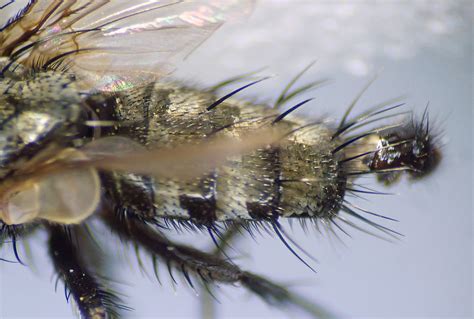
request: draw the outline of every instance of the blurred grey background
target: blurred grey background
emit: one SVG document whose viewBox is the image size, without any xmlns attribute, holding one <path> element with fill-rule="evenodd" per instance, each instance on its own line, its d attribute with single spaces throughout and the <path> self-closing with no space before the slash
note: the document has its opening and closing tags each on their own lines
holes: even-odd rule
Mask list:
<svg viewBox="0 0 474 319">
<path fill-rule="evenodd" d="M 352 99 L 375 73 L 379 73 L 378 78 L 361 100 L 357 110 L 402 94 L 408 94 L 407 107 L 421 115 L 427 102 L 436 130 L 443 131 L 443 161 L 437 172 L 427 179 L 413 184 L 403 182 L 387 190 L 399 194 L 394 196 L 371 196 L 356 202 L 371 210 L 399 219 L 399 223 L 380 222 L 403 233 L 405 237 L 399 242 L 389 243 L 351 229 L 352 239 L 340 233 L 343 243 L 330 236 L 315 233 L 304 234 L 299 227 L 294 227 L 293 237 L 319 260 L 316 276 L 291 255 L 275 237 L 257 236 L 257 242 L 247 237 L 239 240 L 231 254 L 238 257 L 238 263 L 243 267 L 292 286 L 295 290 L 344 318 L 471 317 L 473 313 L 473 293 L 472 124 L 473 54 L 472 49 L 473 1 L 286 1 L 266 0 L 258 3 L 251 17 L 240 23 L 224 25 L 183 64 L 175 75 L 179 79 L 205 87 L 235 75 L 265 67 L 263 74 L 273 74 L 272 78 L 243 92 L 240 96 L 270 102 L 276 98 L 286 83 L 307 64 L 316 59 L 318 63 L 302 78 L 302 83 L 329 76 L 333 82 L 307 96 L 317 98 L 298 112 L 303 116 L 339 118 Z M 45 256 L 45 236 L 39 234 L 31 245 L 35 256 L 35 272 L 19 265 L 0 263 L 0 318 L 71 318 L 71 308 L 65 302 L 61 284 L 55 293 L 52 267 Z M 199 297 L 183 282 L 174 290 L 165 273 L 163 287 L 139 271 L 133 251 L 129 249 L 129 262 L 120 264 L 118 288 L 124 293 L 126 302 L 135 309 L 131 318 L 187 318 L 200 316 Z M 241 289 L 221 286 L 219 294 L 218 318 L 305 318 L 304 314 L 293 311 L 285 312 L 271 308 Z M 173 238 L 194 243 L 199 236 L 199 247 L 211 247 L 205 235 L 181 234 Z M 126 258 L 121 248 L 115 248 L 120 260 Z"/>
</svg>

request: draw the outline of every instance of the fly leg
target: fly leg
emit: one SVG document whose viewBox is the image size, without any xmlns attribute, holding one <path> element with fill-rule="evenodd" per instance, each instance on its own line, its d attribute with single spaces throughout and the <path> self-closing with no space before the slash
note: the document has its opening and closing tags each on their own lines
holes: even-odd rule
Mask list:
<svg viewBox="0 0 474 319">
<path fill-rule="evenodd" d="M 68 302 L 71 297 L 74 301 L 81 318 L 90 319 L 117 318 L 120 311 L 127 308 L 119 304 L 120 300 L 110 290 L 106 289 L 100 279 L 91 270 L 81 257 L 74 234 L 74 229 L 60 226 L 49 226 L 49 253 L 60 279 L 64 282 L 65 288 L 65 295 Z"/>
<path fill-rule="evenodd" d="M 227 252 L 231 245 L 231 243 L 235 241 L 241 232 L 242 226 L 238 221 L 234 223 L 230 224 L 223 234 L 215 241 L 215 237 L 211 234 L 214 242 L 215 243 L 215 247 L 210 253 L 217 257 L 227 256 Z M 216 313 L 216 309 L 215 298 L 212 293 L 213 287 L 211 283 L 206 283 L 202 283 L 200 288 L 201 292 L 199 295 L 201 296 L 200 304 L 201 306 L 201 318 L 217 318 Z"/>
<path fill-rule="evenodd" d="M 260 297 L 267 303 L 281 307 L 290 306 L 296 306 L 317 318 L 324 317 L 332 317 L 326 311 L 310 302 L 292 293 L 285 288 L 274 283 L 258 275 L 242 270 L 236 265 L 214 254 L 209 254 L 188 246 L 175 243 L 166 238 L 160 231 L 138 219 L 118 215 L 114 213 L 107 213 L 103 215 L 104 222 L 123 240 L 128 241 L 144 249 L 154 258 L 158 258 L 165 262 L 173 280 L 172 269 L 180 270 L 190 285 L 194 287 L 190 274 L 202 279 L 203 282 L 217 282 L 229 284 L 239 284 Z"/>
</svg>

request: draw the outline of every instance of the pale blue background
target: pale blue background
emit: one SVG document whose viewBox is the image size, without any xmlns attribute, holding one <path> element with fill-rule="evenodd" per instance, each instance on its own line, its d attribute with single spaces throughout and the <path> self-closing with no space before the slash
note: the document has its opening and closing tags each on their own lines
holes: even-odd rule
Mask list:
<svg viewBox="0 0 474 319">
<path fill-rule="evenodd" d="M 337 119 L 351 100 L 374 73 L 383 69 L 377 80 L 361 101 L 360 108 L 408 92 L 408 108 L 414 107 L 420 115 L 426 103 L 430 101 L 430 113 L 444 132 L 443 161 L 438 171 L 426 181 L 410 185 L 404 183 L 390 190 L 399 196 L 371 196 L 367 202 L 357 201 L 363 206 L 399 219 L 400 223 L 384 223 L 407 236 L 397 243 L 388 243 L 352 230 L 353 239 L 340 234 L 345 244 L 323 235 L 305 234 L 295 226 L 294 237 L 318 258 L 317 276 L 310 272 L 287 251 L 276 238 L 262 237 L 256 243 L 250 239 L 240 241 L 236 252 L 243 267 L 293 285 L 295 289 L 344 317 L 376 318 L 425 317 L 471 317 L 473 297 L 472 156 L 472 62 L 472 1 L 407 2 L 384 1 L 350 2 L 345 5 L 306 1 L 261 1 L 246 23 L 224 26 L 185 62 L 176 76 L 200 85 L 210 85 L 233 75 L 267 66 L 266 74 L 275 74 L 274 78 L 246 91 L 243 96 L 270 101 L 276 97 L 286 82 L 305 65 L 316 58 L 319 62 L 303 81 L 329 76 L 334 82 L 312 94 L 317 99 L 299 112 L 315 117 L 326 115 Z M 18 265 L 0 264 L 0 318 L 71 318 L 71 309 L 65 302 L 61 286 L 56 294 L 53 288 L 52 269 L 41 248 L 45 242 L 45 236 L 38 236 L 33 244 L 37 273 Z M 166 278 L 162 287 L 152 280 L 141 275 L 131 252 L 129 265 L 122 263 L 118 287 L 128 296 L 127 303 L 136 309 L 132 318 L 195 317 L 199 314 L 198 298 L 182 283 L 175 292 Z M 270 308 L 255 297 L 238 289 L 222 287 L 218 312 L 221 318 L 251 317 L 256 318 L 301 318 L 301 314 L 281 312 Z M 175 236 L 194 243 L 195 235 Z"/>
</svg>

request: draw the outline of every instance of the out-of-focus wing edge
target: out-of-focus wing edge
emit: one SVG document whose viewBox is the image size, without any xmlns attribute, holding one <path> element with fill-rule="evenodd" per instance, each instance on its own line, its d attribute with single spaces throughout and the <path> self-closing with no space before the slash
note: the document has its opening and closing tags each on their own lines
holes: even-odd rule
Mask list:
<svg viewBox="0 0 474 319">
<path fill-rule="evenodd" d="M 171 73 L 177 65 L 226 21 L 236 21 L 249 14 L 253 7 L 253 0 L 215 0 L 211 1 L 143 0 L 138 1 L 80 0 L 49 1 L 44 0 L 32 1 L 22 15 L 8 25 L 0 35 L 0 56 L 8 56 L 15 61 L 35 68 L 67 70 L 73 72 L 83 88 L 105 91 L 118 91 L 156 80 Z"/>
</svg>

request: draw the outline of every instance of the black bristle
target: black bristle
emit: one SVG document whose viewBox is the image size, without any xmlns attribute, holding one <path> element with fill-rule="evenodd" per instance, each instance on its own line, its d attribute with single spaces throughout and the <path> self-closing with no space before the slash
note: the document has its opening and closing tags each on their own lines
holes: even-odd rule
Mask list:
<svg viewBox="0 0 474 319">
<path fill-rule="evenodd" d="M 264 78 L 254 81 L 235 90 L 224 96 L 213 103 L 206 108 L 209 111 L 213 109 L 222 103 L 229 98 L 243 90 L 247 88 L 263 81 L 269 78 L 270 77 L 264 77 Z"/>
<path fill-rule="evenodd" d="M 399 236 L 404 237 L 404 235 L 396 231 L 381 225 L 370 220 L 364 217 L 357 213 L 346 205 L 342 205 L 342 210 L 348 214 L 372 226 L 381 231 L 386 233 L 387 232 L 392 233 Z"/>
<path fill-rule="evenodd" d="M 309 102 L 313 100 L 315 98 L 309 98 L 311 99 L 307 99 L 295 105 L 289 109 L 278 116 L 273 120 L 272 124 L 276 124 L 277 123 L 283 119 L 288 115 L 299 108 L 300 107 Z"/>
<path fill-rule="evenodd" d="M 313 272 L 316 273 L 316 270 L 312 267 L 300 256 L 298 254 L 289 244 L 285 239 L 281 231 L 281 227 L 279 223 L 276 221 L 272 221 L 271 224 L 275 233 L 280 240 L 289 251 L 307 267 Z"/>
</svg>

